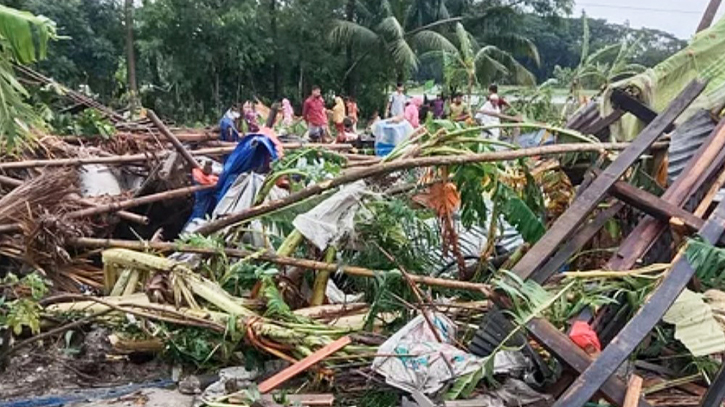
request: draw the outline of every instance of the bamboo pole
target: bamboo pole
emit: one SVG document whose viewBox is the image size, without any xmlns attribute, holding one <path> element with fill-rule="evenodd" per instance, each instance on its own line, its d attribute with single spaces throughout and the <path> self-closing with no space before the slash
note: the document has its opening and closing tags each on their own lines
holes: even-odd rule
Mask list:
<svg viewBox="0 0 725 407">
<path fill-rule="evenodd" d="M 268 253 L 261 254 L 247 250 L 224 248 L 223 252 L 230 257 L 247 258 L 251 260 L 275 263 L 279 265 L 302 268 L 311 270 L 335 272 L 339 270 L 348 275 L 362 277 L 373 278 L 381 273 L 366 268 L 353 266 L 340 266 L 336 264 L 319 261 L 282 256 Z M 68 243 L 76 247 L 91 248 L 124 248 L 134 250 L 146 250 L 150 249 L 162 251 L 174 251 L 194 253 L 209 255 L 219 255 L 220 251 L 216 249 L 203 248 L 164 242 L 145 242 L 126 240 L 87 238 L 70 239 Z M 491 292 L 491 285 L 475 283 L 409 274 L 410 279 L 415 283 L 444 288 L 487 293 Z"/>
<path fill-rule="evenodd" d="M 521 149 L 452 156 L 437 156 L 396 160 L 382 163 L 365 168 L 355 169 L 333 179 L 324 181 L 291 194 L 284 198 L 254 206 L 242 211 L 211 222 L 198 229 L 196 233 L 207 235 L 234 224 L 281 209 L 331 189 L 362 179 L 407 169 L 443 165 L 457 165 L 498 161 L 509 161 L 527 157 L 551 155 L 579 152 L 599 152 L 607 150 L 617 150 L 627 148 L 631 143 L 594 143 L 590 144 L 578 143 L 573 143 Z"/>
<path fill-rule="evenodd" d="M 145 225 L 149 224 L 149 219 L 145 216 L 139 215 L 131 212 L 125 211 L 120 211 L 116 214 L 122 218 L 129 221 L 140 224 Z M 0 184 L 3 184 L 11 186 L 14 188 L 22 185 L 24 181 L 13 178 L 0 175 Z M 95 207 L 101 206 L 100 204 L 91 200 L 81 198 L 76 200 L 78 202 L 86 206 Z"/>
<path fill-rule="evenodd" d="M 69 213 L 64 217 L 71 219 L 99 214 L 119 211 L 124 209 L 165 200 L 169 200 L 194 194 L 196 192 L 215 188 L 215 185 L 197 185 L 199 186 L 186 187 L 145 196 L 99 206 L 80 210 Z"/>
<path fill-rule="evenodd" d="M 79 166 L 90 164 L 124 164 L 142 162 L 152 159 L 161 160 L 167 157 L 172 152 L 168 150 L 165 150 L 151 154 L 135 154 L 101 157 L 74 158 L 56 159 L 45 159 L 5 162 L 0 162 L 0 170 L 19 169 L 42 167 Z M 313 143 L 282 143 L 283 148 L 288 150 L 307 148 L 333 150 L 348 150 L 352 149 L 352 145 L 336 145 Z M 227 146 L 207 148 L 189 151 L 192 156 L 219 156 L 229 154 L 236 148 L 236 144 Z"/>
<path fill-rule="evenodd" d="M 147 111 L 147 115 L 159 130 L 176 149 L 192 168 L 202 169 L 200 165 L 193 157 L 189 152 L 182 144 L 157 116 L 154 111 L 149 109 Z"/>
</svg>

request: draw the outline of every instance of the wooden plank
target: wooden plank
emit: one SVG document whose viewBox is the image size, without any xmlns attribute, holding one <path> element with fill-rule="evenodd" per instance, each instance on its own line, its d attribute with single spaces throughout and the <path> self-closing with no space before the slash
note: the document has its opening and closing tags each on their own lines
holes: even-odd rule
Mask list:
<svg viewBox="0 0 725 407">
<path fill-rule="evenodd" d="M 684 223 L 688 227 L 694 231 L 701 229 L 704 223 L 702 219 L 687 211 L 659 197 L 637 188 L 626 182 L 619 181 L 615 183 L 610 192 L 612 195 L 626 203 L 652 216 L 668 222 L 673 217 L 680 218 Z"/>
<path fill-rule="evenodd" d="M 626 114 L 623 110 L 617 109 L 611 113 L 607 116 L 595 122 L 588 127 L 582 130 L 582 133 L 587 134 L 591 134 L 597 136 L 606 129 L 613 124 L 622 118 Z"/>
<path fill-rule="evenodd" d="M 578 229 L 575 235 L 570 239 L 538 270 L 534 274 L 529 277 L 538 283 L 542 283 L 545 279 L 554 274 L 577 252 L 587 244 L 604 226 L 608 220 L 615 216 L 625 205 L 621 202 L 615 202 L 608 208 L 600 212 L 590 221 Z"/>
<path fill-rule="evenodd" d="M 721 407 L 724 399 L 725 399 L 725 365 L 724 363 L 715 379 L 711 384 L 702 400 L 700 404 L 701 407 Z"/>
<path fill-rule="evenodd" d="M 725 160 L 725 120 L 722 120 L 716 128 L 695 154 L 681 174 L 662 196 L 663 199 L 675 205 L 682 207 L 711 176 L 721 169 Z M 633 267 L 636 263 L 651 247 L 656 240 L 667 229 L 667 223 L 650 217 L 642 220 L 620 245 L 620 249 L 612 256 L 606 267 L 613 270 L 627 270 Z"/>
<path fill-rule="evenodd" d="M 722 0 L 710 0 L 710 1 L 700 22 L 696 31 L 698 33 L 710 27 L 712 24 L 716 16 L 718 10 L 721 5 Z"/>
<path fill-rule="evenodd" d="M 516 265 L 512 271 L 522 279 L 526 279 L 530 276 L 553 255 L 561 243 L 571 237 L 576 228 L 584 222 L 586 218 L 604 197 L 609 189 L 639 158 L 655 141 L 672 122 L 698 97 L 705 87 L 705 83 L 697 80 L 690 83 L 684 90 L 657 119 L 650 123 L 632 144 L 628 148 L 618 155 L 617 159 L 574 201 L 565 213 L 561 215 L 548 231 L 538 242 Z"/>
<path fill-rule="evenodd" d="M 680 256 L 659 285 L 637 313 L 591 365 L 576 379 L 574 383 L 554 405 L 554 407 L 581 407 L 590 399 L 651 331 L 670 307 L 691 279 L 695 272 L 688 262 L 685 256 Z M 700 236 L 712 244 L 716 243 L 721 237 L 725 229 L 725 201 L 722 201 L 700 231 Z"/>
<path fill-rule="evenodd" d="M 290 379 L 331 355 L 340 350 L 352 342 L 350 336 L 345 336 L 327 345 L 301 360 L 262 382 L 259 386 L 259 392 L 263 394 L 273 390 Z"/>
<path fill-rule="evenodd" d="M 628 387 L 624 403 L 622 407 L 636 407 L 641 396 L 643 383 L 643 379 L 636 375 L 632 375 L 629 380 Z"/>
<path fill-rule="evenodd" d="M 623 90 L 615 88 L 612 92 L 611 99 L 614 105 L 627 112 L 632 114 L 642 121 L 648 124 L 652 122 L 659 115 L 648 106 L 633 97 Z M 674 130 L 674 125 L 670 124 L 664 131 L 669 133 Z"/>
<path fill-rule="evenodd" d="M 551 353 L 570 367 L 578 372 L 584 372 L 592 362 L 592 359 L 587 353 L 572 342 L 568 336 L 561 332 L 552 324 L 548 320 L 541 318 L 535 318 L 526 325 L 528 330 L 534 338 Z M 601 393 L 609 402 L 619 406 L 623 405 L 627 391 L 627 385 L 620 379 L 615 376 L 606 380 L 601 387 Z M 640 397 L 638 407 L 644 407 L 649 406 L 649 403 Z"/>
</svg>

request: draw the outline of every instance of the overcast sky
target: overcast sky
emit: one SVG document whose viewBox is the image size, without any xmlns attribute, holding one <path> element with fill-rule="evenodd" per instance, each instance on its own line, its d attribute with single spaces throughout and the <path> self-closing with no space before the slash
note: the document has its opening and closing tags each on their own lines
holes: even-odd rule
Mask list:
<svg viewBox="0 0 725 407">
<path fill-rule="evenodd" d="M 670 32 L 683 39 L 688 39 L 693 35 L 710 0 L 575 0 L 576 5 L 574 15 L 580 17 L 582 10 L 586 11 L 587 15 L 596 18 L 604 18 L 612 22 L 621 23 L 629 22 L 630 26 L 637 28 L 642 27 L 654 28 Z M 717 17 L 721 17 L 725 12 L 725 4 L 723 4 Z"/>
</svg>

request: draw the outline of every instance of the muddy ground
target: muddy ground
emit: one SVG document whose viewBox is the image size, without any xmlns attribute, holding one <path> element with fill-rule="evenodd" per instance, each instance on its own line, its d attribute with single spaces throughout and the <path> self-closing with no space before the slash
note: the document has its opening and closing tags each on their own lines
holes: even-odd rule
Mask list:
<svg viewBox="0 0 725 407">
<path fill-rule="evenodd" d="M 155 380 L 171 378 L 171 367 L 157 358 L 136 358 L 132 360 L 125 356 L 114 356 L 107 338 L 108 332 L 104 329 L 96 329 L 82 337 L 82 342 L 74 346 L 70 346 L 63 340 L 23 349 L 12 355 L 0 373 L 0 400 L 7 402 L 12 399 L 29 399 L 43 396 L 67 394 L 79 389 L 90 389 L 112 387 L 149 382 Z"/>
</svg>

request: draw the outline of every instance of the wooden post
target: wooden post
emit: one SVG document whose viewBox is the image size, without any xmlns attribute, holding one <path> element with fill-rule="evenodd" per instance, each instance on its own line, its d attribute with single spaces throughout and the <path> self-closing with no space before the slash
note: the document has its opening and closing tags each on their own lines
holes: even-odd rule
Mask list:
<svg viewBox="0 0 725 407">
<path fill-rule="evenodd" d="M 177 150 L 182 156 L 189 164 L 192 169 L 196 168 L 201 169 L 200 165 L 193 157 L 189 152 L 182 144 L 165 125 L 156 115 L 152 110 L 148 110 L 147 113 L 148 116 L 154 124 L 167 139 L 168 141 L 172 143 Z"/>
<path fill-rule="evenodd" d="M 118 211 L 132 207 L 138 206 L 155 202 L 174 199 L 185 196 L 191 195 L 196 192 L 213 188 L 215 188 L 215 185 L 198 185 L 200 186 L 186 187 L 170 191 L 167 191 L 138 198 L 102 205 L 68 213 L 65 217 L 69 219 L 88 216 L 105 213 Z"/>
<path fill-rule="evenodd" d="M 641 396 L 642 390 L 643 380 L 640 376 L 632 375 L 629 381 L 628 388 L 625 400 L 622 407 L 636 407 Z"/>
<path fill-rule="evenodd" d="M 718 10 L 723 0 L 710 0 L 710 1 L 700 22 L 697 29 L 696 34 L 710 27 L 714 20 Z"/>
<path fill-rule="evenodd" d="M 275 375 L 264 381 L 258 387 L 260 393 L 264 394 L 274 389 L 285 382 L 319 362 L 350 344 L 352 339 L 348 336 L 345 336 L 329 344 Z"/>
<path fill-rule="evenodd" d="M 539 269 L 555 252 L 561 243 L 569 239 L 577 227 L 583 223 L 598 203 L 602 200 L 613 185 L 639 158 L 703 91 L 706 85 L 704 82 L 696 80 L 689 84 L 677 98 L 671 103 L 669 107 L 645 128 L 630 146 L 618 156 L 616 160 L 598 177 L 591 184 L 556 221 L 547 232 L 517 264 L 512 271 L 523 279 L 527 279 Z"/>
<path fill-rule="evenodd" d="M 590 399 L 651 331 L 674 302 L 691 279 L 695 272 L 685 256 L 678 256 L 678 260 L 674 264 L 666 276 L 637 313 L 627 324 L 591 365 L 580 375 L 559 400 L 555 403 L 553 407 L 581 407 Z M 711 244 L 717 243 L 725 231 L 725 201 L 722 201 L 700 231 L 700 236 Z"/>
</svg>

